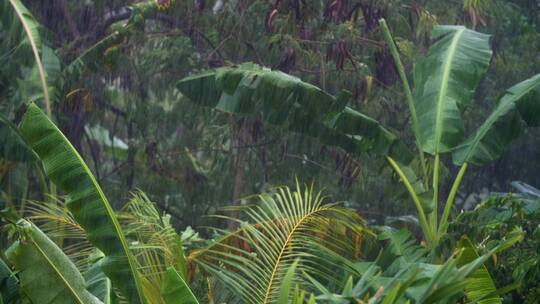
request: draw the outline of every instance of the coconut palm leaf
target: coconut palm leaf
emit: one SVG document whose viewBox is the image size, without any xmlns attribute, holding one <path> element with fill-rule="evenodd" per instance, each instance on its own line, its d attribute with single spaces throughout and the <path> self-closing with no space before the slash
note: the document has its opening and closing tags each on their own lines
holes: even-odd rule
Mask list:
<svg viewBox="0 0 540 304">
<path fill-rule="evenodd" d="M 467 283 L 465 289 L 466 295 L 469 301 L 481 304 L 497 304 L 502 303 L 502 299 L 497 295 L 487 297 L 487 295 L 496 293 L 497 289 L 486 267 L 483 265 L 476 270 L 466 279 Z M 474 246 L 467 237 L 463 237 L 457 244 L 457 248 L 462 249 L 462 252 L 458 259 L 457 264 L 458 267 L 463 265 L 479 257 Z"/>
<path fill-rule="evenodd" d="M 422 149 L 426 152 L 433 154 L 447 152 L 461 142 L 464 128 L 461 114 L 472 98 L 477 85 L 485 73 L 491 56 L 489 45 L 489 36 L 465 28 L 461 26 L 437 26 L 432 33 L 433 38 L 438 39 L 430 48 L 427 56 L 417 63 L 414 70 L 414 103 L 418 121 L 418 136 Z"/>
<path fill-rule="evenodd" d="M 354 211 L 332 204 L 324 204 L 325 199 L 311 187 L 299 188 L 295 191 L 283 187 L 270 194 L 259 195 L 256 202 L 243 210 L 250 222 L 240 221 L 240 232 L 236 233 L 233 245 L 229 236 L 198 254 L 194 261 L 204 269 L 212 273 L 219 280 L 242 298 L 242 303 L 276 303 L 280 296 L 280 287 L 290 269 L 297 259 L 297 270 L 291 280 L 305 286 L 306 281 L 301 279 L 300 274 L 304 273 L 328 279 L 329 284 L 334 283 L 332 275 L 344 268 L 352 269 L 352 265 L 341 256 L 354 253 L 352 235 L 365 236 L 369 234 L 365 229 L 362 221 Z"/>
<path fill-rule="evenodd" d="M 410 153 L 399 139 L 375 120 L 345 106 L 350 97 L 350 93 L 344 91 L 336 97 L 330 95 L 319 88 L 290 75 L 277 71 L 272 71 L 254 64 L 249 63 L 234 67 L 227 67 L 186 78 L 178 82 L 177 87 L 181 93 L 194 103 L 201 106 L 211 107 L 224 112 L 260 117 L 264 121 L 270 124 L 284 127 L 288 130 L 316 138 L 325 144 L 340 147 L 351 153 L 357 153 L 370 152 L 382 155 L 389 155 L 401 162 L 407 164 L 413 159 Z"/>
<path fill-rule="evenodd" d="M 105 254 L 102 266 L 103 270 L 112 281 L 114 286 L 120 289 L 130 303 L 145 303 L 137 269 L 136 262 L 129 249 L 126 239 L 115 215 L 103 192 L 81 157 L 62 133 L 35 104 L 30 104 L 21 124 L 21 132 L 34 151 L 38 154 L 43 163 L 45 171 L 51 180 L 57 184 L 68 196 L 66 205 L 77 221 L 85 230 L 89 241 Z"/>
<path fill-rule="evenodd" d="M 540 73 L 530 78 L 511 87 L 500 100 L 496 107 L 486 120 L 465 142 L 455 149 L 453 153 L 453 161 L 457 164 L 470 163 L 481 165 L 497 159 L 509 145 L 511 141 L 520 136 L 523 132 L 525 127 L 535 127 L 540 126 Z"/>
<path fill-rule="evenodd" d="M 21 235 L 21 239 L 15 243 L 7 250 L 6 255 L 17 270 L 21 284 L 21 288 L 25 295 L 34 303 L 52 303 L 57 304 L 66 303 L 88 304 L 101 302 L 86 290 L 84 279 L 75 266 L 63 253 L 62 250 L 34 225 L 25 220 L 21 220 L 17 223 L 17 227 Z"/>
<path fill-rule="evenodd" d="M 131 244 L 130 248 L 134 255 L 138 264 L 138 269 L 155 291 L 159 291 L 165 278 L 167 269 L 172 266 L 185 280 L 186 274 L 185 259 L 180 237 L 170 223 L 170 216 L 166 215 L 162 216 L 153 203 L 143 192 L 138 191 L 134 193 L 131 199 L 118 214 L 119 220 L 127 236 L 138 241 Z"/>
<path fill-rule="evenodd" d="M 44 232 L 49 237 L 54 240 L 62 240 L 64 253 L 74 262 L 80 272 L 85 272 L 88 267 L 89 256 L 96 250 L 87 239 L 85 230 L 74 218 L 71 212 L 66 210 L 65 203 L 58 199 L 52 201 L 42 202 L 29 201 L 25 210 L 25 214 L 26 218 L 38 226 L 40 230 Z"/>
</svg>

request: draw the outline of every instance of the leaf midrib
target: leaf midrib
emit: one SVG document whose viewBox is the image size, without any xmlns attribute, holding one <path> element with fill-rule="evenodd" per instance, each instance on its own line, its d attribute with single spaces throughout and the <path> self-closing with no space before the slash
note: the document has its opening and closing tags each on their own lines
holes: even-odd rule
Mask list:
<svg viewBox="0 0 540 304">
<path fill-rule="evenodd" d="M 281 247 L 280 253 L 279 254 L 274 265 L 271 276 L 268 283 L 267 289 L 266 289 L 263 303 L 268 303 L 268 301 L 276 274 L 280 264 L 280 262 L 284 252 L 292 238 L 292 237 L 298 229 L 307 219 L 315 214 L 325 210 L 331 209 L 327 207 L 322 207 L 322 208 L 314 210 L 303 216 L 295 225 L 288 234 L 287 238 Z"/>
<path fill-rule="evenodd" d="M 450 46 L 448 53 L 447 59 L 445 62 L 439 95 L 437 101 L 437 107 L 435 132 L 436 136 L 435 147 L 435 153 L 439 153 L 439 146 L 441 141 L 443 124 L 442 123 L 442 113 L 444 100 L 448 89 L 448 82 L 452 65 L 455 55 L 457 47 L 459 40 L 464 32 L 466 28 L 461 28 L 455 33 Z"/>
<path fill-rule="evenodd" d="M 88 177 L 92 183 L 93 187 L 97 191 L 100 198 L 100 204 L 104 207 L 113 226 L 116 234 L 121 244 L 123 251 L 126 256 L 135 285 L 140 303 L 145 303 L 142 292 L 142 287 L 140 284 L 137 273 L 137 269 L 126 240 L 123 236 L 123 233 L 117 220 L 116 216 L 109 203 L 90 170 L 80 155 L 76 150 L 71 143 L 59 129 L 50 119 L 48 122 L 54 129 L 56 134 L 60 136 L 64 142 L 75 156 Z M 33 105 L 37 111 L 41 111 L 34 103 Z"/>
<path fill-rule="evenodd" d="M 38 244 L 37 244 L 33 238 L 34 237 L 30 237 L 31 244 L 35 247 L 38 252 L 47 262 L 53 270 L 54 272 L 61 280 L 67 288 L 77 301 L 77 303 L 84 304 L 84 303 L 77 293 L 71 286 L 68 282 L 67 280 L 56 266 L 48 257 Z"/>
</svg>

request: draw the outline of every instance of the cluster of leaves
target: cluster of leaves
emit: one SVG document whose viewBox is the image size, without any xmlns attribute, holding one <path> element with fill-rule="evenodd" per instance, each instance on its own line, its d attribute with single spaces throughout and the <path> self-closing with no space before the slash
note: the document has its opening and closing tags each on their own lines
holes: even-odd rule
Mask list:
<svg viewBox="0 0 540 304">
<path fill-rule="evenodd" d="M 483 247 L 489 248 L 499 239 L 504 236 L 517 226 L 521 226 L 525 234 L 524 241 L 515 247 L 505 252 L 495 256 L 489 269 L 494 278 L 501 286 L 510 285 L 515 282 L 514 291 L 505 297 L 505 303 L 535 303 L 540 295 L 540 260 L 537 253 L 540 249 L 540 191 L 529 185 L 519 182 L 513 183 L 517 193 L 511 194 L 498 194 L 491 197 L 480 204 L 472 211 L 466 212 L 459 215 L 451 226 L 448 238 L 451 239 L 466 232 L 475 243 L 479 243 Z"/>
</svg>

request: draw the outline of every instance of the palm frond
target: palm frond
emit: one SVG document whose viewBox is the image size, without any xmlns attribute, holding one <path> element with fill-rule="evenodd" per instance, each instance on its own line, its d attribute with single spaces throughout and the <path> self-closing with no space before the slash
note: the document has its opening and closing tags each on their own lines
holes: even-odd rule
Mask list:
<svg viewBox="0 0 540 304">
<path fill-rule="evenodd" d="M 49 237 L 57 242 L 57 245 L 61 246 L 63 251 L 73 262 L 77 267 L 80 272 L 84 272 L 89 267 L 88 262 L 88 258 L 92 253 L 94 249 L 92 245 L 87 239 L 85 230 L 80 225 L 66 207 L 61 199 L 56 198 L 45 202 L 29 201 L 25 211 L 28 220 L 35 224 Z"/>
<path fill-rule="evenodd" d="M 130 243 L 130 247 L 138 263 L 139 269 L 149 284 L 146 288 L 153 288 L 158 293 L 163 283 L 165 272 L 171 266 L 185 278 L 185 267 L 184 256 L 180 237 L 173 228 L 170 222 L 170 216 L 160 214 L 151 200 L 142 192 L 140 191 L 133 194 L 132 198 L 119 213 L 119 219 L 121 224 L 124 228 L 128 237 L 134 241 Z"/>
<path fill-rule="evenodd" d="M 364 236 L 369 234 L 362 220 L 354 211 L 335 204 L 326 204 L 326 199 L 321 192 L 315 193 L 312 186 L 302 188 L 298 186 L 294 192 L 287 187 L 278 188 L 272 193 L 258 195 L 257 200 L 251 205 L 241 208 L 249 221 L 240 221 L 240 230 L 231 235 L 225 236 L 215 244 L 194 254 L 192 258 L 193 262 L 210 272 L 223 284 L 238 294 L 242 299 L 242 303 L 276 303 L 280 294 L 280 287 L 290 268 L 298 259 L 297 270 L 290 280 L 290 284 L 298 284 L 303 287 L 308 287 L 308 283 L 300 274 L 304 273 L 333 282 L 332 275 L 342 269 L 353 269 L 352 265 L 342 257 L 355 252 L 354 246 L 357 242 L 354 236 Z"/>
</svg>

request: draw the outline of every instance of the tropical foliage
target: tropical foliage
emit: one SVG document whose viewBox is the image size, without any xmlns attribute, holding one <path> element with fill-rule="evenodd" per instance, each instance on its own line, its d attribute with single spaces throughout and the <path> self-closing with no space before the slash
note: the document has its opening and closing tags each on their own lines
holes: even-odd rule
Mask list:
<svg viewBox="0 0 540 304">
<path fill-rule="evenodd" d="M 540 6 L 529 1 L 442 1 L 366 0 L 298 1 L 237 0 L 53 1 L 0 0 L 0 297 L 0 303 L 155 303 L 159 304 L 238 303 L 536 303 L 540 290 L 538 250 L 540 193 L 532 184 L 540 183 L 538 127 L 540 123 L 540 34 Z"/>
</svg>

